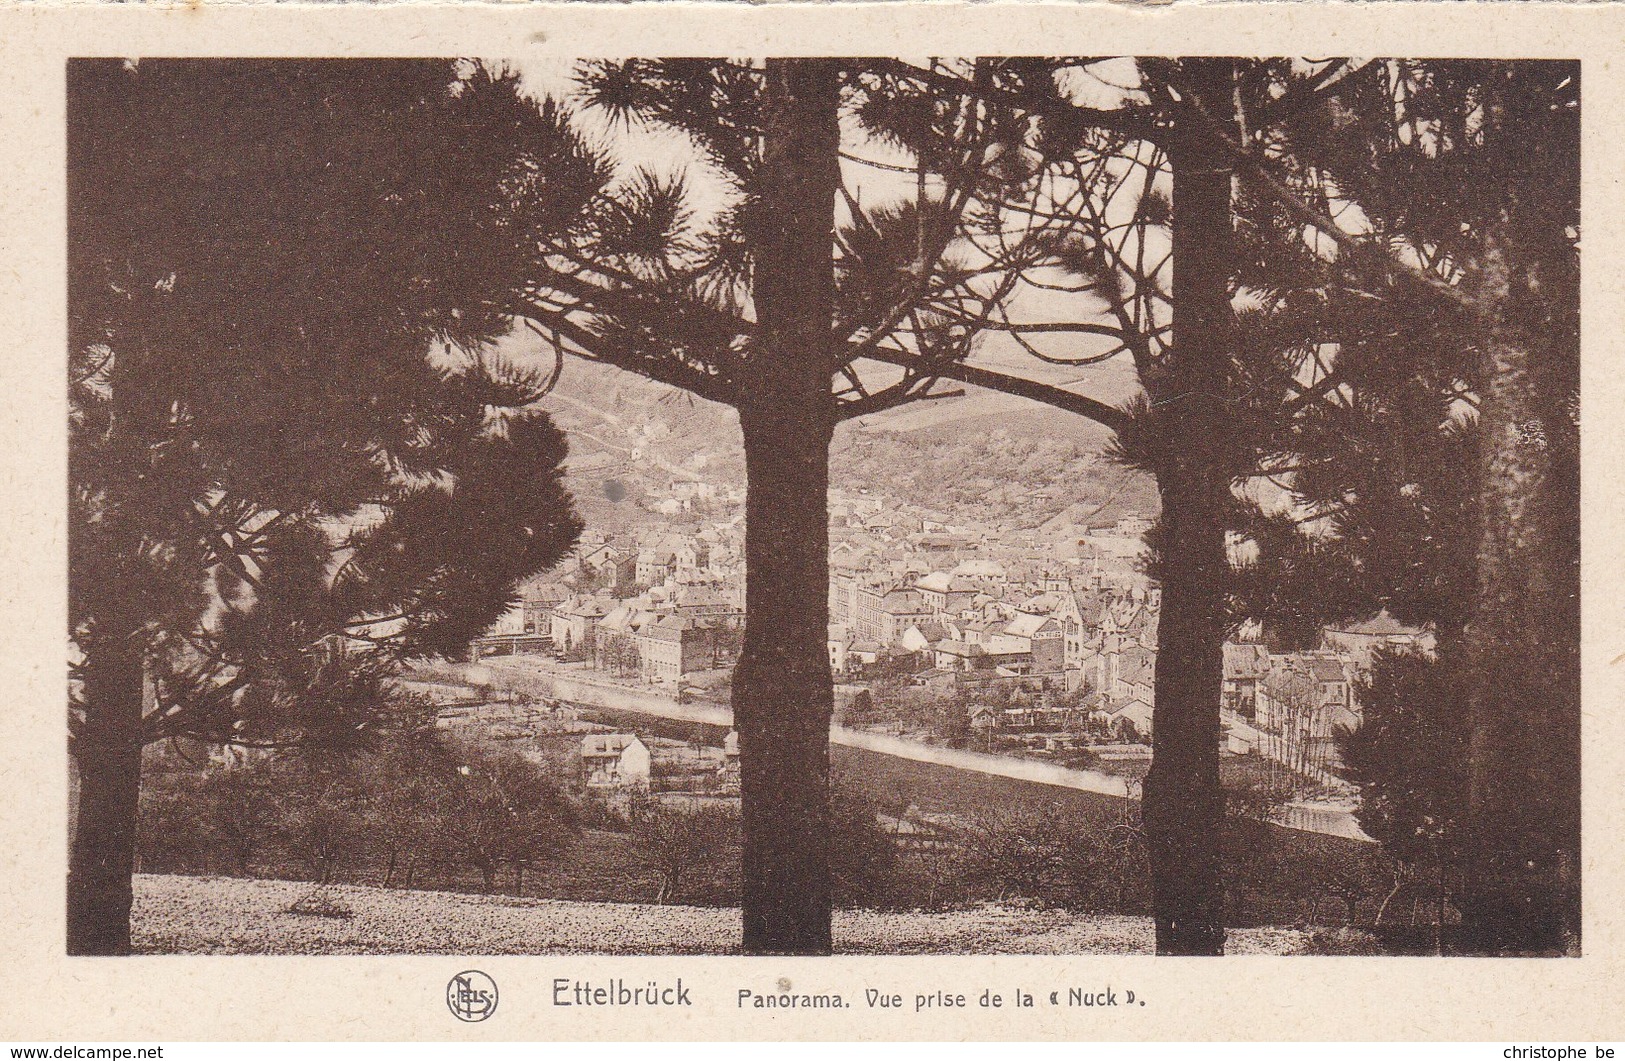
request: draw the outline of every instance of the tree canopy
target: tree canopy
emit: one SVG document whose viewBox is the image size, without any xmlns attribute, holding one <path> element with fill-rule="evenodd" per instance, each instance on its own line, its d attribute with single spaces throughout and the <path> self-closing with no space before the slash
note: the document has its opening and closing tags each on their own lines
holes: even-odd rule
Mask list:
<svg viewBox="0 0 1625 1061">
<path fill-rule="evenodd" d="M 474 65 L 432 61 L 85 61 L 70 64 L 70 635 L 77 652 L 71 732 L 82 784 L 70 919 L 84 949 L 127 947 L 128 861 L 141 744 L 176 735 L 245 743 L 356 740 L 377 723 L 393 659 L 460 650 L 514 602 L 517 581 L 560 560 L 581 529 L 561 480 L 565 439 L 534 406 L 549 380 L 491 359 L 482 349 L 511 326 L 505 309 L 523 282 L 524 232 L 575 224 L 603 177 L 556 112 L 520 96 L 515 78 Z M 548 185 L 546 197 L 515 194 L 535 182 Z"/>
</svg>

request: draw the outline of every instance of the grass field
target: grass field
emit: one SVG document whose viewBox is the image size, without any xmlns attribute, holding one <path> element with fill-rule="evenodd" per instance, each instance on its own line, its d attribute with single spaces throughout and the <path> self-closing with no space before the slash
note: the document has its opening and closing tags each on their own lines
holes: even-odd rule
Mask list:
<svg viewBox="0 0 1625 1061">
<path fill-rule="evenodd" d="M 135 879 L 134 938 L 137 952 L 152 954 L 725 954 L 737 951 L 740 911 L 728 908 L 566 901 L 332 885 L 316 893 L 325 914 L 289 912 L 316 890 L 308 883 L 278 880 L 141 875 Z M 837 952 L 862 954 L 1150 954 L 1154 934 L 1149 918 L 1094 916 L 986 905 L 948 913 L 837 911 L 834 926 Z M 1310 942 L 1306 933 L 1288 928 L 1232 929 L 1229 952 L 1278 955 L 1302 953 Z"/>
</svg>

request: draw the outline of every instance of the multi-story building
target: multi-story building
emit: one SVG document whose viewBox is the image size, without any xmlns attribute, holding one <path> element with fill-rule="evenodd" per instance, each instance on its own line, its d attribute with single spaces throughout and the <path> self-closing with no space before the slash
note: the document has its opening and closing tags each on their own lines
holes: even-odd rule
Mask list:
<svg viewBox="0 0 1625 1061">
<path fill-rule="evenodd" d="M 1064 637 L 1061 625 L 1049 615 L 1021 613 L 1006 625 L 1006 633 L 1013 637 L 1025 640 L 1032 658 L 1032 673 L 1062 671 L 1064 664 Z"/>
<path fill-rule="evenodd" d="M 597 599 L 576 597 L 566 600 L 553 611 L 550 624 L 552 640 L 556 650 L 591 654 L 597 623 L 610 611 L 605 602 Z"/>
<path fill-rule="evenodd" d="M 676 553 L 670 549 L 655 547 L 647 547 L 639 550 L 636 560 L 635 573 L 636 582 L 643 586 L 654 586 L 663 583 L 675 573 L 677 566 Z"/>
<path fill-rule="evenodd" d="M 926 607 L 931 612 L 939 615 L 958 616 L 973 603 L 979 591 L 979 586 L 970 580 L 942 571 L 935 571 L 917 580 L 913 587 L 921 596 Z"/>
<path fill-rule="evenodd" d="M 644 681 L 660 684 L 677 684 L 689 674 L 710 667 L 713 656 L 713 643 L 706 630 L 695 620 L 673 614 L 663 616 L 644 625 L 638 632 L 637 641 L 640 653 L 641 676 Z"/>
</svg>

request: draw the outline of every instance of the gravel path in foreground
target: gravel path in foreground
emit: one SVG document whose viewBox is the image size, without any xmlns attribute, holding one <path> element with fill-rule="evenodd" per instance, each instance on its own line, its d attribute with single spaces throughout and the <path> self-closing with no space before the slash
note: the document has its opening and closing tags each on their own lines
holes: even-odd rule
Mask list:
<svg viewBox="0 0 1625 1061">
<path fill-rule="evenodd" d="M 135 878 L 134 943 L 139 953 L 350 954 L 725 954 L 737 951 L 740 915 L 736 909 L 568 901 L 338 885 L 322 892 L 352 913 L 348 918 L 288 913 L 288 908 L 313 891 L 311 884 L 282 880 L 140 875 Z M 1154 945 L 1150 919 L 983 906 L 962 912 L 913 912 L 837 911 L 834 924 L 836 951 L 860 954 L 1150 954 Z M 1301 951 L 1306 935 L 1290 928 L 1233 929 L 1228 936 L 1230 954 L 1289 954 Z"/>
</svg>

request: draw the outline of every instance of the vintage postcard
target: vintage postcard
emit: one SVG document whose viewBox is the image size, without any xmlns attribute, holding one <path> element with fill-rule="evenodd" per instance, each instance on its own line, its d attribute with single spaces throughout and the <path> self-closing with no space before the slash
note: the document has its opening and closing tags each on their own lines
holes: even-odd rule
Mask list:
<svg viewBox="0 0 1625 1061">
<path fill-rule="evenodd" d="M 5 8 L 3 280 L 17 315 L 5 366 L 7 776 L 4 1034 L 16 1040 L 1070 1039 L 1483 1039 L 1603 1043 L 1620 1037 L 1622 1006 L 1620 428 L 1624 11 L 1609 5 L 1035 4 L 210 6 Z"/>
</svg>

